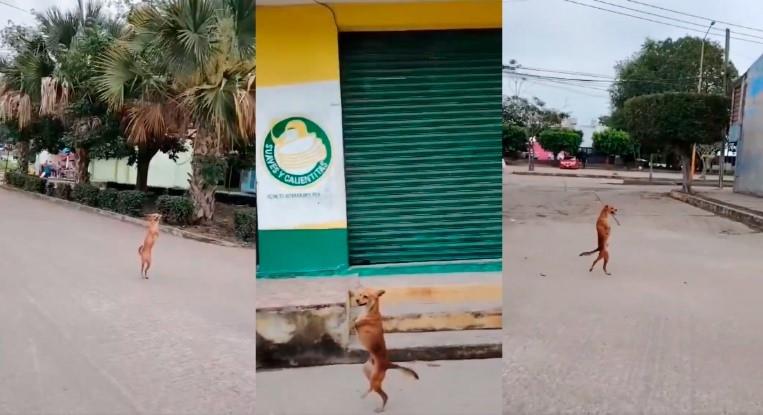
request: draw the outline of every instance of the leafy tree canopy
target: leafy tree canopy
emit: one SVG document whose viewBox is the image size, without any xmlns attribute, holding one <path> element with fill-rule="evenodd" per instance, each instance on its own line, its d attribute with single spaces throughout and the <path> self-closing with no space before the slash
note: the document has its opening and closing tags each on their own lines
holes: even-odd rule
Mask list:
<svg viewBox="0 0 763 415">
<path fill-rule="evenodd" d="M 613 155 L 621 155 L 632 154 L 634 151 L 634 143 L 627 132 L 620 130 L 609 128 L 602 131 L 598 131 L 593 134 L 593 148 L 598 152 L 612 156 Z"/>
<path fill-rule="evenodd" d="M 542 131 L 549 128 L 560 126 L 562 121 L 570 116 L 569 114 L 551 109 L 546 107 L 546 103 L 536 97 L 531 100 L 517 96 L 512 96 L 504 99 L 503 106 L 503 120 L 504 124 L 517 126 L 525 128 L 529 136 L 536 136 Z"/>
<path fill-rule="evenodd" d="M 539 143 L 544 149 L 552 152 L 555 156 L 562 151 L 573 154 L 577 153 L 583 140 L 583 136 L 582 132 L 569 129 L 559 128 L 551 128 L 541 132 L 538 138 Z"/>
<path fill-rule="evenodd" d="M 615 67 L 616 79 L 610 91 L 612 115 L 601 121 L 607 126 L 618 129 L 625 129 L 625 121 L 621 113 L 626 101 L 634 97 L 651 94 L 671 92 L 682 92 L 691 93 L 697 91 L 700 56 L 702 44 L 702 38 L 686 36 L 675 40 L 670 38 L 661 41 L 650 39 L 646 40 L 639 51 L 630 58 L 620 62 Z M 713 41 L 706 40 L 704 50 L 703 71 L 703 93 L 723 95 L 724 67 L 724 54 L 721 45 Z M 739 74 L 734 64 L 730 62 L 727 71 L 729 79 L 735 79 Z"/>
</svg>

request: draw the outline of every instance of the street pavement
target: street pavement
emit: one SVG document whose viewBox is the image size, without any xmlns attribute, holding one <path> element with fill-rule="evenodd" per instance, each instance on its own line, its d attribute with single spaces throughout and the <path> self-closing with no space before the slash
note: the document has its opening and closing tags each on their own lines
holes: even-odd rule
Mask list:
<svg viewBox="0 0 763 415">
<path fill-rule="evenodd" d="M 500 414 L 501 408 L 500 359 L 426 362 L 409 362 L 401 364 L 416 370 L 420 377 L 418 381 L 404 375 L 396 370 L 388 370 L 383 387 L 390 397 L 384 415 L 489 415 Z M 362 365 L 333 365 L 257 372 L 257 415 L 353 415 L 374 414 L 382 400 L 374 392 L 364 399 L 360 396 L 367 390 L 368 384 L 362 372 Z"/>
<path fill-rule="evenodd" d="M 254 342 L 255 311 L 254 254 L 253 250 L 224 248 L 161 234 L 154 249 L 154 262 L 147 280 L 140 280 L 137 250 L 146 230 L 136 226 L 46 202 L 0 188 L 0 408 L 1 414 L 250 414 L 254 412 Z"/>
<path fill-rule="evenodd" d="M 667 188 L 608 185 L 611 180 L 505 175 L 504 195 L 504 399 L 503 414 L 678 414 L 763 413 L 763 254 L 763 235 L 744 226 L 666 197 Z M 620 208 L 620 226 L 612 223 L 610 278 L 598 268 L 592 273 L 587 272 L 593 257 L 578 257 L 579 253 L 596 247 L 595 221 L 604 202 Z"/>
</svg>

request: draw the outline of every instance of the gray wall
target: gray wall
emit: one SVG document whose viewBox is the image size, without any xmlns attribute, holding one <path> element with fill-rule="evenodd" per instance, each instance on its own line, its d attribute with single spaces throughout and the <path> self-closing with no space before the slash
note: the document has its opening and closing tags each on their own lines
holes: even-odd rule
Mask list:
<svg viewBox="0 0 763 415">
<path fill-rule="evenodd" d="M 760 57 L 748 70 L 746 79 L 747 89 L 744 105 L 740 138 L 738 142 L 734 190 L 738 192 L 750 193 L 763 196 L 763 57 Z"/>
</svg>

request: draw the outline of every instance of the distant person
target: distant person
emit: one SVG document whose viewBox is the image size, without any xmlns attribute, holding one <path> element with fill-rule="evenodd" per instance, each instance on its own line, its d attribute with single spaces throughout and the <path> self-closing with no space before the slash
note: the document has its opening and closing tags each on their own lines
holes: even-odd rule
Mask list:
<svg viewBox="0 0 763 415">
<path fill-rule="evenodd" d="M 53 172 L 53 167 L 50 161 L 51 160 L 46 160 L 45 164 L 43 165 L 42 172 L 40 176 L 42 178 L 49 178 L 52 176 Z"/>
</svg>

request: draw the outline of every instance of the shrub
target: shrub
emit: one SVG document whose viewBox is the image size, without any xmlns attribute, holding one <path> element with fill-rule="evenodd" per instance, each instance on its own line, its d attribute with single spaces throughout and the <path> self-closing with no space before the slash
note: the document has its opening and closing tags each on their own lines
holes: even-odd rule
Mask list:
<svg viewBox="0 0 763 415">
<path fill-rule="evenodd" d="M 158 198 L 156 203 L 157 209 L 167 223 L 181 225 L 189 224 L 193 215 L 193 203 L 189 198 L 181 196 L 175 196 L 163 195 Z"/>
<path fill-rule="evenodd" d="M 24 179 L 25 181 L 23 186 L 24 190 L 37 193 L 45 193 L 46 185 L 47 181 L 39 177 L 30 175 L 26 175 Z"/>
<path fill-rule="evenodd" d="M 555 158 L 563 151 L 572 154 L 577 154 L 583 138 L 582 134 L 574 130 L 559 128 L 551 128 L 541 132 L 537 140 L 544 149 L 553 153 Z"/>
<path fill-rule="evenodd" d="M 19 188 L 23 188 L 25 181 L 25 177 L 26 175 L 20 172 L 16 171 L 10 171 L 6 173 L 6 179 L 8 184 L 14 187 Z"/>
<path fill-rule="evenodd" d="M 146 201 L 147 196 L 146 193 L 136 190 L 118 191 L 116 208 L 116 212 L 127 215 L 137 217 L 142 215 L 143 207 Z"/>
<path fill-rule="evenodd" d="M 257 221 L 256 214 L 256 209 L 252 208 L 244 208 L 234 211 L 234 227 L 235 233 L 238 239 L 248 242 L 250 242 L 254 240 L 256 236 L 256 225 Z"/>
<path fill-rule="evenodd" d="M 72 196 L 73 200 L 79 203 L 84 204 L 90 206 L 97 206 L 98 197 L 99 189 L 91 184 L 79 183 L 74 185 L 72 192 Z"/>
<path fill-rule="evenodd" d="M 58 183 L 55 188 L 55 192 L 54 195 L 59 198 L 66 200 L 72 200 L 72 185 L 65 183 Z"/>
<path fill-rule="evenodd" d="M 106 188 L 102 190 L 98 193 L 98 205 L 100 208 L 112 211 L 117 211 L 118 199 L 118 194 L 119 192 L 115 189 Z"/>
</svg>

